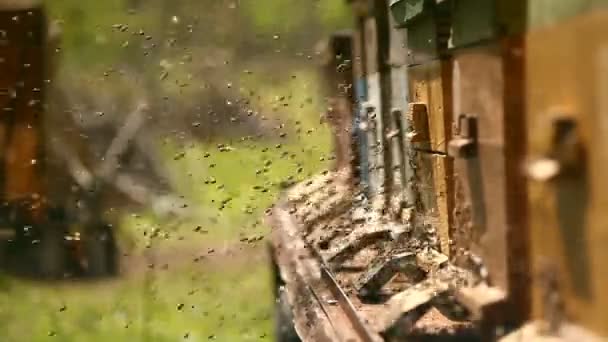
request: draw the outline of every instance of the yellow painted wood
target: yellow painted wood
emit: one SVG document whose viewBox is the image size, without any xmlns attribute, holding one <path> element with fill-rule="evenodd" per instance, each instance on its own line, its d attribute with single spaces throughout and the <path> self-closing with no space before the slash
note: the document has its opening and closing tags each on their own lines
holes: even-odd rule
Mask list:
<svg viewBox="0 0 608 342">
<path fill-rule="evenodd" d="M 528 122 L 529 157 L 539 157 L 551 152 L 551 121 L 557 116 L 566 116 L 576 120 L 577 128 L 586 151 L 587 165 L 582 175 L 575 179 L 549 182 L 529 181 L 532 261 L 534 269 L 533 288 L 533 314 L 535 318 L 541 319 L 548 314 L 543 297 L 543 283 L 537 273 L 553 266 L 558 272 L 558 280 L 567 318 L 572 321 L 603 336 L 608 336 L 608 272 L 606 268 L 608 257 L 608 150 L 608 39 L 608 10 L 600 10 L 562 22 L 557 25 L 530 32 L 526 39 L 526 67 L 527 79 L 526 94 Z"/>
<path fill-rule="evenodd" d="M 440 241 L 441 252 L 446 255 L 450 256 L 450 238 L 449 234 L 450 220 L 450 214 L 452 206 L 453 206 L 451 196 L 452 191 L 450 191 L 452 180 L 451 178 L 453 173 L 452 170 L 453 161 L 448 157 L 439 155 L 432 155 L 433 177 L 437 214 L 440 229 L 437 233 Z"/>
<path fill-rule="evenodd" d="M 449 109 L 450 99 L 445 96 L 449 94 L 450 86 L 448 78 L 449 62 L 437 60 L 426 64 L 408 68 L 410 101 L 427 104 L 429 118 L 430 146 L 431 150 L 439 152 L 447 152 L 447 143 L 451 127 L 451 113 Z"/>
<path fill-rule="evenodd" d="M 449 256 L 450 255 L 449 234 L 450 220 L 449 209 L 452 205 L 451 198 L 452 193 L 449 189 L 451 183 L 452 169 L 453 162 L 450 158 L 441 155 L 425 153 L 417 153 L 415 158 L 416 168 L 416 174 L 414 188 L 418 195 L 419 201 L 415 215 L 415 221 L 417 225 L 431 225 L 437 229 L 441 252 Z"/>
<path fill-rule="evenodd" d="M 447 149 L 447 142 L 451 129 L 451 106 L 449 74 L 449 62 L 436 60 L 423 65 L 408 68 L 410 101 L 416 103 L 426 105 L 428 124 L 428 152 L 446 153 Z M 436 219 L 437 232 L 441 242 L 441 249 L 444 254 L 449 255 L 449 238 L 451 215 L 453 205 L 452 192 L 452 160 L 439 154 L 423 153 L 429 155 L 424 163 L 419 163 L 417 174 L 424 175 L 428 179 L 416 187 L 419 193 L 429 192 L 432 196 L 426 195 L 422 196 L 426 202 L 430 201 L 431 205 L 424 208 L 423 217 Z M 422 137 L 427 136 L 423 132 Z"/>
</svg>

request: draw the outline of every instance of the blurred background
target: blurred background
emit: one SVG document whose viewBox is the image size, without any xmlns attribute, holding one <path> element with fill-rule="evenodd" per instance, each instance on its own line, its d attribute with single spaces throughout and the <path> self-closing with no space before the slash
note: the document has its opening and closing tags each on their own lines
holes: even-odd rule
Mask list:
<svg viewBox="0 0 608 342">
<path fill-rule="evenodd" d="M 53 73 L 49 76 L 44 125 L 49 199 L 67 204 L 67 213 L 101 216 L 111 226 L 118 252 L 118 276 L 100 280 L 84 280 L 69 274 L 62 281 L 44 281 L 14 276 L 12 271 L 0 276 L 0 335 L 3 341 L 204 341 L 244 341 L 273 340 L 273 300 L 271 271 L 266 256 L 264 211 L 272 204 L 284 184 L 300 180 L 328 167 L 332 160 L 329 131 L 323 124 L 324 99 L 321 93 L 315 45 L 328 33 L 351 26 L 343 0 L 106 0 L 102 1 L 50 0 L 45 3 L 52 24 L 53 45 L 50 55 Z M 94 205 L 82 199 L 88 195 L 85 184 L 97 184 Z M 14 263 L 13 268 L 25 267 L 23 263 Z"/>
</svg>

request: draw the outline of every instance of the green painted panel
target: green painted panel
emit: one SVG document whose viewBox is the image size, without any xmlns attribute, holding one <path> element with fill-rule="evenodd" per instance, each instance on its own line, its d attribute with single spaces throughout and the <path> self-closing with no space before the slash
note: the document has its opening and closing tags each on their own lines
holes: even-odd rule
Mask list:
<svg viewBox="0 0 608 342">
<path fill-rule="evenodd" d="M 523 32 L 527 29 L 526 16 L 526 9 L 527 3 L 535 0 L 495 0 L 496 2 L 498 24 L 503 33 L 509 35 L 518 34 Z"/>
<path fill-rule="evenodd" d="M 409 25 L 407 29 L 408 53 L 408 65 L 420 64 L 439 57 L 437 37 L 437 30 L 436 19 L 433 15 L 425 14 L 417 18 L 414 24 Z"/>
<path fill-rule="evenodd" d="M 536 28 L 555 24 L 561 21 L 590 11 L 604 8 L 608 8 L 608 0 L 528 0 L 528 20 L 530 28 Z"/>
<path fill-rule="evenodd" d="M 452 39 L 451 46 L 456 47 L 475 43 L 484 40 L 494 39 L 499 36 L 517 34 L 525 31 L 526 21 L 526 0 L 452 0 Z"/>
<path fill-rule="evenodd" d="M 429 7 L 431 3 L 427 0 L 391 0 L 390 5 L 390 9 L 394 19 L 397 25 L 403 27 L 407 25 L 415 18 L 422 14 Z"/>
<path fill-rule="evenodd" d="M 452 7 L 452 46 L 459 46 L 466 45 L 480 40 L 489 39 L 495 36 L 497 32 L 496 6 L 494 1 L 482 0 L 454 0 Z"/>
</svg>

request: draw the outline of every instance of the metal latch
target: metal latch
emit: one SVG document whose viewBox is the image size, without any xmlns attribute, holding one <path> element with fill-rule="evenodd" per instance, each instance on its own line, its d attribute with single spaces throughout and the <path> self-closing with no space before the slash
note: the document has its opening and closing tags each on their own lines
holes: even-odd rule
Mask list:
<svg viewBox="0 0 608 342">
<path fill-rule="evenodd" d="M 407 120 L 409 121 L 410 131 L 407 135 L 409 142 L 414 143 L 426 143 L 430 142 L 430 133 L 428 121 L 428 114 L 427 105 L 424 103 L 410 103 L 409 107 Z"/>
<path fill-rule="evenodd" d="M 376 114 L 376 108 L 373 104 L 369 102 L 364 102 L 366 103 L 362 103 L 363 114 L 361 118 L 362 119 L 359 125 L 359 129 L 364 132 L 368 132 L 373 131 L 375 126 Z"/>
<path fill-rule="evenodd" d="M 552 120 L 552 127 L 551 144 L 549 150 L 545 155 L 530 162 L 527 167 L 527 173 L 530 178 L 537 181 L 548 181 L 566 177 L 573 177 L 579 175 L 584 168 L 585 162 L 583 147 L 577 128 L 576 122 L 573 118 L 567 117 L 560 117 Z"/>
<path fill-rule="evenodd" d="M 400 138 L 402 137 L 402 127 L 401 122 L 402 110 L 398 108 L 395 108 L 391 109 L 391 117 L 393 121 L 395 124 L 395 129 L 394 129 L 390 131 L 386 134 L 385 138 L 390 141 L 393 139 Z"/>
<path fill-rule="evenodd" d="M 457 158 L 471 158 L 476 156 L 477 152 L 477 116 L 466 114 L 461 114 L 458 119 L 456 126 L 454 138 L 449 141 L 448 148 L 448 155 Z"/>
</svg>

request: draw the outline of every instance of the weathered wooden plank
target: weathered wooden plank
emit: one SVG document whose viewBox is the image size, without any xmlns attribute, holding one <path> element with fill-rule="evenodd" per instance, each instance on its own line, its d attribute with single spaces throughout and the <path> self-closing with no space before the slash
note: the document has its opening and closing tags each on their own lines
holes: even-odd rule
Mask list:
<svg viewBox="0 0 608 342">
<path fill-rule="evenodd" d="M 534 273 L 544 275 L 533 279 L 533 314 L 535 318 L 557 320 L 565 317 L 603 336 L 608 336 L 608 329 L 605 318 L 605 309 L 608 305 L 608 293 L 605 289 L 608 279 L 604 264 L 608 258 L 608 192 L 599 189 L 608 189 L 608 180 L 605 176 L 608 159 L 608 150 L 602 147 L 608 143 L 608 105 L 606 98 L 608 71 L 607 56 L 608 37 L 605 33 L 608 28 L 608 11 L 600 10 L 562 22 L 558 25 L 533 31 L 526 38 L 527 53 L 526 64 L 526 105 L 530 157 L 549 158 L 571 173 L 553 172 L 553 177 L 541 177 L 543 172 L 529 168 L 536 180 L 530 182 L 530 216 Z M 565 136 L 577 146 L 579 152 L 569 152 L 570 160 L 565 158 L 563 153 L 568 144 L 564 141 Z M 560 303 L 551 302 L 548 298 L 559 298 Z"/>
<path fill-rule="evenodd" d="M 433 227 L 436 231 L 439 245 L 442 253 L 449 255 L 450 251 L 449 245 L 450 237 L 450 209 L 453 205 L 452 198 L 450 190 L 452 181 L 452 159 L 443 155 L 420 152 L 413 153 L 414 169 L 413 186 L 416 202 L 416 209 L 414 222 L 416 227 L 423 229 Z"/>
<path fill-rule="evenodd" d="M 455 237 L 456 247 L 464 251 L 471 250 L 483 259 L 490 269 L 493 279 L 503 289 L 507 289 L 506 272 L 506 258 L 504 246 L 495 246 L 505 244 L 504 235 L 506 229 L 504 191 L 504 153 L 501 149 L 505 146 L 503 133 L 504 125 L 502 62 L 501 56 L 496 46 L 474 49 L 460 52 L 454 56 L 453 82 L 454 122 L 458 122 L 458 118 L 462 113 L 477 119 L 477 149 L 473 158 L 455 160 L 455 176 L 458 180 L 457 209 L 454 229 L 458 231 L 471 230 Z M 488 167 L 495 167 L 490 173 Z M 488 214 L 493 222 L 488 222 Z M 497 157 L 491 153 L 498 153 Z"/>
<path fill-rule="evenodd" d="M 381 113 L 382 107 L 381 88 L 381 83 L 379 71 L 380 67 L 379 54 L 379 41 L 377 20 L 373 15 L 363 19 L 364 39 L 365 63 L 366 84 L 367 86 L 366 92 L 367 96 L 363 112 L 364 127 L 366 132 L 367 150 L 367 155 L 369 180 L 368 183 L 369 195 L 374 203 L 378 203 L 378 194 L 383 191 L 385 179 L 383 176 L 383 160 L 381 152 L 383 147 L 382 143 L 383 141 L 379 136 L 382 130 L 382 117 Z"/>
<path fill-rule="evenodd" d="M 529 210 L 527 203 L 528 194 L 526 184 L 527 180 L 522 168 L 527 159 L 526 151 L 528 142 L 524 133 L 526 130 L 525 91 L 526 91 L 524 42 L 523 35 L 504 39 L 501 43 L 503 52 L 504 98 L 504 107 L 506 123 L 504 132 L 505 142 L 505 148 L 504 152 L 507 159 L 505 164 L 506 186 L 507 229 L 506 236 L 508 247 L 508 256 L 507 262 L 509 266 L 508 272 L 509 285 L 508 300 L 514 309 L 513 316 L 518 323 L 530 318 L 531 302 L 531 291 L 529 286 L 530 270 L 530 232 L 528 216 Z"/>
<path fill-rule="evenodd" d="M 429 121 L 430 147 L 431 151 L 447 153 L 447 141 L 451 131 L 451 106 L 450 93 L 451 89 L 450 84 L 450 61 L 436 60 L 426 64 L 408 68 L 409 97 L 411 102 L 423 103 L 427 105 Z"/>
<path fill-rule="evenodd" d="M 370 75 L 378 72 L 380 68 L 379 64 L 378 55 L 379 44 L 378 37 L 378 29 L 376 19 L 375 17 L 369 17 L 364 19 L 363 27 L 365 40 L 364 43 L 364 49 L 366 58 L 365 65 L 365 74 Z"/>
<path fill-rule="evenodd" d="M 423 223 L 430 223 L 436 227 L 442 253 L 449 255 L 449 238 L 450 216 L 453 206 L 453 202 L 451 194 L 452 182 L 452 170 L 451 159 L 444 157 L 447 150 L 447 141 L 451 131 L 451 104 L 450 61 L 435 60 L 428 63 L 408 68 L 409 97 L 411 101 L 426 107 L 425 115 L 414 115 L 409 122 L 414 127 L 415 135 L 410 137 L 413 141 L 411 147 L 418 150 L 414 162 L 415 174 L 414 197 L 418 199 L 416 216 L 422 216 Z"/>
<path fill-rule="evenodd" d="M 390 122 L 390 70 L 388 66 L 389 52 L 388 16 L 386 2 L 382 0 L 374 0 L 373 5 L 373 15 L 365 20 L 365 42 L 368 98 L 366 103 L 369 131 L 368 137 L 370 157 L 370 185 L 373 205 L 376 209 L 383 210 L 390 201 L 390 190 L 393 180 L 391 169 L 392 159 L 391 161 L 387 140 L 385 136 Z"/>
<path fill-rule="evenodd" d="M 475 128 L 472 138 L 475 142 L 473 155 L 458 156 L 455 161 L 455 189 L 456 207 L 454 213 L 453 237 L 458 258 L 470 251 L 482 260 L 489 273 L 491 284 L 510 294 L 510 299 L 516 302 L 517 313 L 510 316 L 525 319 L 527 312 L 528 289 L 522 285 L 522 273 L 527 272 L 527 235 L 525 209 L 519 204 L 525 201 L 526 193 L 521 190 L 524 181 L 521 172 L 517 171 L 524 158 L 525 139 L 521 137 L 523 130 L 522 97 L 523 75 L 521 55 L 513 56 L 512 51 L 522 46 L 494 43 L 483 46 L 460 50 L 453 56 L 454 122 L 458 122 L 459 117 L 464 114 L 475 119 Z M 455 139 L 465 133 L 455 130 Z"/>
<path fill-rule="evenodd" d="M 450 255 L 450 239 L 451 213 L 453 206 L 453 196 L 451 191 L 453 182 L 453 159 L 442 155 L 432 155 L 433 173 L 433 177 L 436 206 L 436 210 L 438 215 L 437 236 L 439 240 L 440 251 L 449 257 Z"/>
<path fill-rule="evenodd" d="M 364 110 L 366 115 L 367 131 L 369 172 L 370 178 L 369 184 L 371 198 L 375 197 L 384 191 L 386 179 L 385 174 L 384 151 L 385 148 L 383 134 L 383 125 L 382 110 L 383 100 L 381 96 L 381 82 L 379 73 L 375 73 L 367 76 L 367 90 L 368 98 Z"/>
<path fill-rule="evenodd" d="M 352 45 L 353 37 L 350 32 L 340 32 L 332 35 L 323 50 L 323 59 L 322 72 L 324 79 L 324 83 L 325 93 L 328 99 L 326 116 L 332 131 L 334 150 L 336 161 L 334 165 L 334 170 L 342 170 L 349 175 L 344 179 L 349 182 L 353 174 L 352 165 L 353 152 L 352 147 L 352 128 L 354 99 L 352 90 L 353 86 L 352 59 Z"/>
<path fill-rule="evenodd" d="M 370 183 L 368 153 L 367 154 L 368 147 L 367 134 L 364 129 L 366 118 L 366 114 L 362 104 L 368 100 L 367 91 L 366 66 L 364 18 L 357 18 L 356 23 L 356 30 L 354 31 L 353 52 L 354 57 L 353 62 L 354 85 L 356 113 L 354 124 L 355 134 L 355 147 L 358 159 L 355 163 L 357 166 L 357 174 L 362 186 L 367 189 Z"/>
<path fill-rule="evenodd" d="M 391 212 L 396 218 L 402 214 L 402 208 L 411 204 L 411 191 L 406 187 L 407 183 L 407 174 L 413 172 L 409 167 L 410 164 L 407 158 L 405 139 L 405 134 L 407 130 L 407 122 L 404 117 L 408 105 L 407 94 L 407 51 L 406 47 L 407 33 L 405 29 L 398 28 L 394 20 L 393 16 L 389 16 L 390 38 L 390 76 L 391 80 L 390 109 L 390 125 L 388 129 L 388 140 L 391 151 L 392 164 L 392 183 L 390 204 Z"/>
</svg>

